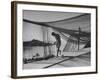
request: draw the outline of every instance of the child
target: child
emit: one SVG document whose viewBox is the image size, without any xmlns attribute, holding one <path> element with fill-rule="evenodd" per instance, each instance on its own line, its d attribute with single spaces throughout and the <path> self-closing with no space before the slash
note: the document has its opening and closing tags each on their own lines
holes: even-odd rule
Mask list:
<svg viewBox="0 0 100 80">
<path fill-rule="evenodd" d="M 61 45 L 61 38 L 59 34 L 52 32 L 52 36 L 54 36 L 56 40 L 57 41 L 53 44 L 55 44 L 57 48 L 57 57 L 60 51 L 60 55 L 61 53 L 60 47 Z"/>
</svg>

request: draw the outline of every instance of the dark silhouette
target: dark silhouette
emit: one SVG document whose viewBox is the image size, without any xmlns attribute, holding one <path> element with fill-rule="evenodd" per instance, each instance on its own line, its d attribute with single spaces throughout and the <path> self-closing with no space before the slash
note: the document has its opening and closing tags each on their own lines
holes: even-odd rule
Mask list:
<svg viewBox="0 0 100 80">
<path fill-rule="evenodd" d="M 60 51 L 60 55 L 61 53 L 60 47 L 61 45 L 61 38 L 59 34 L 52 32 L 52 36 L 54 36 L 56 40 L 57 41 L 53 44 L 55 44 L 57 48 L 57 57 Z"/>
</svg>

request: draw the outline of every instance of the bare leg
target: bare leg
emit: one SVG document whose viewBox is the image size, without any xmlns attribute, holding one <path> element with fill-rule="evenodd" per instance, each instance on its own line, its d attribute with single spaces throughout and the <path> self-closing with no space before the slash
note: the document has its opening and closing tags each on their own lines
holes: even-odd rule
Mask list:
<svg viewBox="0 0 100 80">
<path fill-rule="evenodd" d="M 57 50 L 57 57 L 59 52 L 57 48 Z"/>
<path fill-rule="evenodd" d="M 57 57 L 59 53 L 60 55 L 61 53 L 61 51 L 58 47 L 57 52 Z"/>
<path fill-rule="evenodd" d="M 61 50 L 59 50 L 60 54 L 61 56 Z"/>
</svg>

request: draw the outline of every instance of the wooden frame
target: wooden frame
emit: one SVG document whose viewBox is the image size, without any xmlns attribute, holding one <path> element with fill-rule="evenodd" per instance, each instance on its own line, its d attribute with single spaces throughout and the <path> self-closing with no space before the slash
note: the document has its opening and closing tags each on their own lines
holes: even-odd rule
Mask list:
<svg viewBox="0 0 100 80">
<path fill-rule="evenodd" d="M 97 71 L 97 59 L 98 61 L 97 56 L 97 34 L 98 36 L 97 31 L 97 6 L 80 5 L 64 4 L 48 3 L 30 2 L 18 1 L 14 1 L 12 2 L 11 3 L 11 77 L 14 78 L 26 78 L 43 77 L 58 76 L 73 75 L 88 74 L 92 74 L 97 73 L 98 69 Z M 18 6 L 19 4 L 24 5 L 32 5 L 30 6 L 34 5 L 39 6 L 43 6 L 58 7 L 63 7 L 61 8 L 65 7 L 64 8 L 68 7 L 75 8 L 73 7 L 78 8 L 87 9 L 91 10 L 93 9 L 95 13 L 90 13 L 93 14 L 94 14 L 95 21 L 94 20 L 90 20 L 96 22 L 93 24 L 95 24 L 94 27 L 95 25 L 95 30 L 94 32 L 96 36 L 93 38 L 95 41 L 95 48 L 93 52 L 95 52 L 94 55 L 95 53 L 94 67 L 92 68 L 96 68 L 92 71 L 91 69 L 91 71 L 81 72 L 71 72 L 67 73 L 65 72 L 48 74 L 49 73 L 41 74 L 43 73 L 35 75 L 34 74 L 30 75 L 18 75 L 18 57 L 17 59 L 18 55 L 18 33 L 19 33 L 17 28 L 18 26 L 18 21 L 19 19 L 17 18 L 21 16 L 18 16 L 18 8 L 19 10 Z M 61 12 L 63 12 L 62 10 Z"/>
</svg>

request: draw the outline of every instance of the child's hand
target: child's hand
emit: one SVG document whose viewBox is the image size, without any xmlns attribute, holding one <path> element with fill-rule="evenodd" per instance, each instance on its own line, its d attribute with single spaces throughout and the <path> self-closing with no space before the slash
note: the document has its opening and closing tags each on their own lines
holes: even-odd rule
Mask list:
<svg viewBox="0 0 100 80">
<path fill-rule="evenodd" d="M 56 42 L 52 43 L 55 45 L 56 45 Z"/>
</svg>

